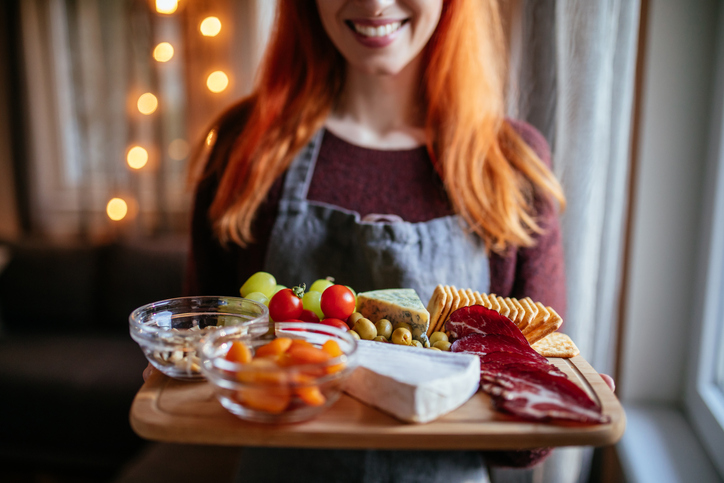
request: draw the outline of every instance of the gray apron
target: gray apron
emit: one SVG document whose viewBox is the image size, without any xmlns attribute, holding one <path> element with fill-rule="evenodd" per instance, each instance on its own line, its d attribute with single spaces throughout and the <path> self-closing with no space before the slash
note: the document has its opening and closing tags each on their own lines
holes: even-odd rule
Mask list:
<svg viewBox="0 0 724 483">
<path fill-rule="evenodd" d="M 277 217 L 271 235 L 264 269 L 276 276 L 278 283 L 291 286 L 304 282 L 309 286 L 316 279 L 332 276 L 338 282 L 360 291 L 389 288 L 414 288 L 425 305 L 438 283 L 488 292 L 490 283 L 489 264 L 482 239 L 467 232 L 458 216 L 449 216 L 419 223 L 398 222 L 392 223 L 362 221 L 359 213 L 306 199 L 324 133 L 322 128 L 298 155 L 287 171 Z M 476 482 L 488 482 L 480 452 L 440 451 L 315 450 L 286 448 L 244 448 L 239 476 L 243 482 L 305 481 L 378 483 L 385 482 Z M 376 196 L 375 187 L 359 185 L 372 196 Z"/>
</svg>

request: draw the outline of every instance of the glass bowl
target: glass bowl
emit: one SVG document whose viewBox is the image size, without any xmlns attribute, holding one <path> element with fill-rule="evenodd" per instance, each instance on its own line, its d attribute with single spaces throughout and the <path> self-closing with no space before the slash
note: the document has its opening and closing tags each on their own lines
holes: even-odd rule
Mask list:
<svg viewBox="0 0 724 483">
<path fill-rule="evenodd" d="M 268 307 L 255 301 L 236 297 L 209 296 L 183 297 L 154 302 L 135 309 L 129 317 L 130 335 L 138 343 L 149 362 L 162 373 L 179 380 L 203 380 L 204 377 L 200 370 L 200 359 L 197 352 L 198 344 L 209 334 L 216 331 L 221 327 L 230 327 L 252 322 L 257 322 L 268 325 Z"/>
<path fill-rule="evenodd" d="M 241 326 L 225 327 L 211 334 L 200 344 L 201 369 L 207 380 L 213 385 L 217 398 L 227 410 L 244 420 L 265 423 L 292 423 L 308 420 L 316 416 L 332 405 L 340 396 L 345 381 L 357 364 L 357 341 L 346 331 L 319 323 L 283 322 L 274 324 L 274 334 L 269 331 L 269 324 L 255 322 Z M 227 360 L 226 355 L 234 341 L 240 341 L 254 353 L 273 339 L 282 337 L 305 341 L 319 348 L 330 339 L 336 341 L 343 354 L 322 362 L 291 365 L 285 364 L 281 356 L 262 357 L 254 358 L 251 363 L 243 364 Z"/>
</svg>

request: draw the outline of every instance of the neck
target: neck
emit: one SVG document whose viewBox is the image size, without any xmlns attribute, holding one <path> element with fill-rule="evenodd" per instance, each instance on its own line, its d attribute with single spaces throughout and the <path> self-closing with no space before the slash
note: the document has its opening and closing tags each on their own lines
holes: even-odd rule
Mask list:
<svg viewBox="0 0 724 483">
<path fill-rule="evenodd" d="M 358 70 L 348 64 L 345 85 L 339 100 L 326 124 L 335 134 L 352 143 L 368 147 L 383 149 L 407 149 L 425 144 L 424 129 L 424 110 L 419 93 L 421 65 L 418 57 L 396 75 L 386 75 L 372 74 Z"/>
</svg>

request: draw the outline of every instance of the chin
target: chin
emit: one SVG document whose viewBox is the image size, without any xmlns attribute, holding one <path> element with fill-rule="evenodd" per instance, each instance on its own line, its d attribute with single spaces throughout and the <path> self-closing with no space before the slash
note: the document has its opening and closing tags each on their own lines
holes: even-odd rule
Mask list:
<svg viewBox="0 0 724 483">
<path fill-rule="evenodd" d="M 369 62 L 355 62 L 354 67 L 360 71 L 368 75 L 385 76 L 394 76 L 400 73 L 405 67 L 407 63 L 396 61 L 371 61 Z"/>
</svg>

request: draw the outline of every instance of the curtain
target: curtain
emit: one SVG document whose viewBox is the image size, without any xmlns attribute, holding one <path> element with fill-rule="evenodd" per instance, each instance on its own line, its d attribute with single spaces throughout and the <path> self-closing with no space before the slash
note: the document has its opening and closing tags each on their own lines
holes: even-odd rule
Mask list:
<svg viewBox="0 0 724 483">
<path fill-rule="evenodd" d="M 186 180 L 188 155 L 194 144 L 205 138 L 211 120 L 236 99 L 249 92 L 274 12 L 273 0 L 202 0 L 179 3 L 175 12 L 162 15 L 154 9 L 155 2 L 144 0 L 24 0 L 20 5 L 24 68 L 31 226 L 32 234 L 52 238 L 78 238 L 97 240 L 187 233 L 191 194 Z M 121 198 L 126 204 L 126 217 L 113 222 L 106 208 L 112 198 Z M 229 87 L 214 93 L 207 85 L 208 76 L 217 70 L 226 73 Z M 221 30 L 215 36 L 202 35 L 200 25 L 203 19 L 214 16 L 221 21 Z M 154 94 L 158 108 L 150 114 L 141 114 L 137 103 L 143 94 Z M 145 150 L 146 164 L 134 169 L 127 162 L 128 152 L 136 146 Z M 173 56 L 164 63 L 153 58 L 154 48 L 165 41 L 173 46 Z"/>
<path fill-rule="evenodd" d="M 511 48 L 509 111 L 512 116 L 527 120 L 544 134 L 552 147 L 554 172 L 562 183 L 569 204 L 562 217 L 566 265 L 568 310 L 565 323 L 566 331 L 576 343 L 584 356 L 598 372 L 609 373 L 613 370 L 624 237 L 630 152 L 630 140 L 640 4 L 638 0 L 570 0 L 565 2 L 521 0 L 508 3 L 509 41 Z M 492 470 L 491 481 L 585 482 L 588 478 L 592 450 L 584 448 L 557 449 L 544 464 L 532 470 Z"/>
</svg>

